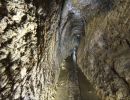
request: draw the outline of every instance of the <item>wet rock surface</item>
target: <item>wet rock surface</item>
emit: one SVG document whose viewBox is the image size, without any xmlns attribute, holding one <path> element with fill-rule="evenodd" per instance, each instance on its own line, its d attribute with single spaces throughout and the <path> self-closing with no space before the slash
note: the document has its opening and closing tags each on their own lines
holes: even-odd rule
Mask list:
<svg viewBox="0 0 130 100">
<path fill-rule="evenodd" d="M 86 78 L 78 67 L 78 66 L 75 65 L 71 57 L 68 57 L 66 61 L 64 61 L 59 78 L 59 80 L 57 84 L 58 84 L 57 87 L 57 91 L 55 100 L 100 100 L 100 98 L 96 95 L 96 91 L 90 83 Z"/>
<path fill-rule="evenodd" d="M 114 0 L 113 2 L 111 1 L 110 3 L 113 3 L 113 8 L 106 11 L 101 10 L 99 13 L 92 17 L 85 29 L 86 29 L 85 33 L 85 37 L 82 40 L 79 48 L 78 55 L 78 64 L 87 78 L 93 85 L 102 99 L 111 100 L 130 100 L 129 78 L 129 71 L 128 73 L 129 67 L 126 65 L 129 65 L 129 28 L 129 24 L 130 24 L 128 20 L 130 19 L 128 10 L 130 9 L 128 5 L 130 5 L 130 2 L 127 0 L 121 1 L 123 0 Z"/>
<path fill-rule="evenodd" d="M 0 99 L 3 100 L 58 100 L 96 100 L 100 99 L 105 100 L 130 100 L 130 74 L 129 70 L 130 60 L 129 52 L 130 46 L 130 12 L 130 0 L 61 0 L 2 0 L 0 2 Z M 66 58 L 71 57 L 69 56 L 73 57 L 66 62 L 66 70 L 63 71 L 61 65 Z M 59 85 L 56 89 L 56 84 L 58 82 Z M 76 65 L 79 69 L 75 70 Z"/>
<path fill-rule="evenodd" d="M 88 79 L 87 81 L 87 79 L 84 75 L 82 71 L 79 69 L 78 70 L 78 78 L 80 91 L 80 95 L 81 99 L 79 100 L 101 100 L 100 95 L 99 97 L 96 93 L 96 91 L 92 85 L 89 81 Z"/>
<path fill-rule="evenodd" d="M 57 84 L 58 84 L 57 87 L 58 85 L 57 90 L 57 92 L 55 100 L 81 100 L 80 94 L 79 83 L 78 78 L 77 71 L 75 67 L 77 67 L 73 64 L 75 63 L 73 62 L 71 57 L 68 57 L 66 61 L 64 61 L 64 63 L 62 65 L 61 71 L 60 73 L 59 80 Z"/>
</svg>

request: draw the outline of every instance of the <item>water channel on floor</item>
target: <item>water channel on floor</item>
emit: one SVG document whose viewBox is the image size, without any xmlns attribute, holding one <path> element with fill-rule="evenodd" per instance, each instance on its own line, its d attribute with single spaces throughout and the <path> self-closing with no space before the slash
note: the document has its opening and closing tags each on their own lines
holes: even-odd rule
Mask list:
<svg viewBox="0 0 130 100">
<path fill-rule="evenodd" d="M 67 63 L 62 66 L 62 69 L 60 74 L 59 79 L 57 90 L 57 92 L 55 100 L 100 100 L 98 96 L 96 94 L 95 90 L 89 82 L 81 71 L 81 70 L 77 68 L 77 71 L 75 71 L 74 65 L 72 61 L 73 60 L 68 59 L 70 60 L 67 60 Z"/>
</svg>

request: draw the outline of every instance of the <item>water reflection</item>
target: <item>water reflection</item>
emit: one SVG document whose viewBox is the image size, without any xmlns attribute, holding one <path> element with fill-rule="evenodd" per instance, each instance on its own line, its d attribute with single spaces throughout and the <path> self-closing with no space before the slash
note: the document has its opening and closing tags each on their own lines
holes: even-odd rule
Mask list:
<svg viewBox="0 0 130 100">
<path fill-rule="evenodd" d="M 83 74 L 80 69 L 79 70 L 77 66 L 76 68 L 76 66 L 73 62 L 70 56 L 68 59 L 67 57 L 67 59 L 62 66 L 61 71 L 59 78 L 57 90 L 57 94 L 55 100 L 100 100 L 96 94 L 94 88 L 92 86 Z"/>
</svg>

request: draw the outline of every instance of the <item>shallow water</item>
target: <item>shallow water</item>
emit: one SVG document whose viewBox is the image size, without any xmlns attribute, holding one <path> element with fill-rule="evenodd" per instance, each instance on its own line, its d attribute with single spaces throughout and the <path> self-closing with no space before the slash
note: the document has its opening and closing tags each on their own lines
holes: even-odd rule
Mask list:
<svg viewBox="0 0 130 100">
<path fill-rule="evenodd" d="M 80 69 L 77 68 L 77 70 L 75 73 L 74 64 L 72 62 L 68 62 L 67 64 L 63 66 L 63 71 L 62 69 L 59 77 L 59 79 L 58 84 L 56 97 L 55 100 L 100 100 L 98 96 L 97 96 L 95 91 L 91 84 L 89 82 L 83 74 Z M 77 73 L 77 77 L 76 75 Z"/>
<path fill-rule="evenodd" d="M 78 70 L 78 75 L 79 79 L 78 77 L 79 81 L 79 85 L 81 94 L 81 100 L 100 100 L 98 96 L 96 95 L 96 91 L 95 90 L 90 83 L 86 78 L 81 71 L 82 70 Z"/>
</svg>

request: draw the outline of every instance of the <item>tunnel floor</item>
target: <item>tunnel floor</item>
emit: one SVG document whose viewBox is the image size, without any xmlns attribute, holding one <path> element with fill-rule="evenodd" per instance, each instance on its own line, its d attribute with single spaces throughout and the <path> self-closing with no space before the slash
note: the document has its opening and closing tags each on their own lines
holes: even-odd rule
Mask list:
<svg viewBox="0 0 130 100">
<path fill-rule="evenodd" d="M 55 100 L 100 100 L 98 96 L 97 96 L 95 91 L 91 84 L 89 82 L 81 71 L 81 70 L 77 68 L 77 71 L 75 72 L 76 71 L 72 71 L 74 70 L 73 63 L 69 62 L 69 66 L 68 64 L 66 64 L 63 66 L 62 67 L 61 73 L 60 74 L 58 83 L 57 88 L 57 92 Z M 77 84 L 76 78 L 70 78 L 71 77 L 76 77 L 77 74 L 78 82 Z M 74 80 L 74 79 L 75 79 L 75 83 Z M 76 73 L 76 75 L 74 74 Z"/>
<path fill-rule="evenodd" d="M 79 85 L 81 94 L 81 100 L 100 100 L 98 96 L 96 94 L 95 90 L 90 83 L 86 78 L 83 73 L 82 73 L 80 69 L 78 69 L 78 75 L 79 79 L 78 77 L 79 81 Z"/>
</svg>

